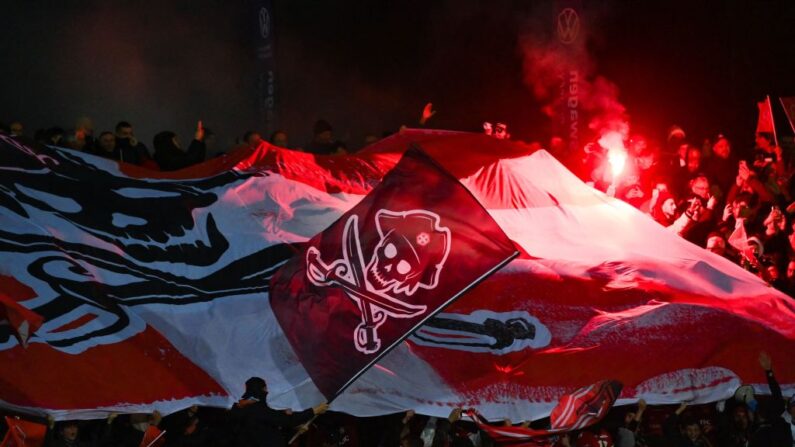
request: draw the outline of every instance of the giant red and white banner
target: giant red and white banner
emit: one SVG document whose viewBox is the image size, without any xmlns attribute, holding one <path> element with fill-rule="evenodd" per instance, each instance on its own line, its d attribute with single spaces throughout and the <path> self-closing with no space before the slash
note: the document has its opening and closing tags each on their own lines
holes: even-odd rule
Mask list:
<svg viewBox="0 0 795 447">
<path fill-rule="evenodd" d="M 651 403 L 701 402 L 728 397 L 741 382 L 765 389 L 765 377 L 755 361 L 759 350 L 769 351 L 786 395 L 795 391 L 795 302 L 739 267 L 676 236 L 630 206 L 589 188 L 544 151 L 529 154 L 524 146 L 475 134 L 409 131 L 383 140 L 355 156 L 317 157 L 263 145 L 181 171 L 160 174 L 66 150 L 29 148 L 0 135 L 0 282 L 4 295 L 44 318 L 24 349 L 10 325 L 0 325 L 0 399 L 4 406 L 48 411 L 59 417 L 94 417 L 109 411 L 172 411 L 192 404 L 229 405 L 241 395 L 244 381 L 253 375 L 266 377 L 273 407 L 305 408 L 323 398 L 296 356 L 268 304 L 269 277 L 294 253 L 288 244 L 304 243 L 341 217 L 374 188 L 414 142 L 462 182 L 523 253 L 428 322 L 360 378 L 335 401 L 332 408 L 358 415 L 384 414 L 412 408 L 422 413 L 446 416 L 452 407 L 476 407 L 485 417 L 521 420 L 547 414 L 559 396 L 607 378 L 624 384 L 619 402 L 643 397 Z"/>
</svg>

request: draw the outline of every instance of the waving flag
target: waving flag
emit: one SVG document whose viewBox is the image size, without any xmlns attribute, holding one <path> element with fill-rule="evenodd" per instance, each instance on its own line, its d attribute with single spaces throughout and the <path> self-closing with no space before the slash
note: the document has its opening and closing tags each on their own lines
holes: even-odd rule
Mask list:
<svg viewBox="0 0 795 447">
<path fill-rule="evenodd" d="M 774 144 L 778 144 L 776 134 L 774 118 L 773 117 L 772 104 L 768 95 L 765 100 L 757 103 L 758 111 L 759 112 L 756 133 L 764 132 L 772 134 L 774 138 Z"/>
<path fill-rule="evenodd" d="M 157 426 L 150 425 L 146 430 L 140 443 L 138 447 L 162 447 L 165 443 L 166 430 L 161 431 Z"/>
<path fill-rule="evenodd" d="M 418 149 L 412 149 L 405 154 L 397 165 L 372 192 L 331 226 L 315 237 L 273 276 L 270 296 L 272 309 L 294 350 L 316 385 L 327 398 L 332 399 L 354 379 L 429 318 L 518 254 L 513 245 L 489 215 L 463 186 Z"/>
<path fill-rule="evenodd" d="M 491 425 L 475 411 L 471 410 L 469 414 L 481 430 L 485 431 L 492 440 L 499 444 L 526 446 L 550 446 L 555 443 L 557 435 L 586 428 L 597 423 L 605 417 L 617 399 L 622 387 L 620 383 L 608 380 L 584 387 L 561 397 L 558 403 L 553 409 L 550 415 L 550 429 L 532 429 L 519 426 L 509 426 Z"/>
<path fill-rule="evenodd" d="M 576 430 L 584 428 L 599 422 L 608 412 L 618 397 L 622 387 L 617 381 L 602 381 L 592 385 L 584 387 L 570 394 L 563 396 L 550 415 L 552 430 Z"/>
<path fill-rule="evenodd" d="M 276 408 L 304 408 L 324 399 L 270 308 L 270 280 L 301 245 L 331 226 L 376 188 L 410 145 L 417 143 L 470 191 L 522 254 L 434 316 L 352 384 L 331 407 L 356 415 L 379 415 L 412 408 L 421 413 L 446 416 L 452 407 L 476 407 L 485 417 L 524 420 L 548 415 L 560 396 L 612 376 L 624 385 L 618 404 L 644 398 L 648 403 L 702 402 L 729 397 L 741 382 L 767 390 L 755 359 L 761 349 L 770 353 L 785 394 L 795 393 L 795 301 L 730 262 L 677 237 L 634 208 L 589 188 L 543 150 L 530 154 L 526 146 L 473 134 L 433 131 L 408 131 L 381 141 L 356 156 L 319 157 L 263 145 L 172 173 L 157 173 L 68 150 L 28 147 L 0 134 L 0 274 L 25 286 L 2 290 L 12 301 L 44 318 L 24 349 L 10 325 L 0 325 L 0 365 L 0 395 L 2 406 L 50 412 L 58 418 L 94 418 L 110 411 L 167 413 L 194 404 L 229 406 L 241 395 L 245 380 L 254 375 L 268 379 L 269 403 Z M 329 265 L 342 257 L 321 250 L 321 260 Z"/>
<path fill-rule="evenodd" d="M 5 416 L 5 420 L 8 430 L 4 438 L 0 443 L 0 447 L 40 447 L 44 445 L 45 438 L 47 430 L 47 426 L 42 424 L 24 420 L 18 418 Z"/>
</svg>

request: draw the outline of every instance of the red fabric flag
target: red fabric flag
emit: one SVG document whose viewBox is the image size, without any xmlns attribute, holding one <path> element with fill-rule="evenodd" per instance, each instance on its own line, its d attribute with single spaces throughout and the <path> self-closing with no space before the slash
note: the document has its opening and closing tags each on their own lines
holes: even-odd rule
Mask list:
<svg viewBox="0 0 795 447">
<path fill-rule="evenodd" d="M 0 275 L 0 325 L 6 324 L 10 326 L 14 334 L 23 347 L 27 347 L 28 338 L 43 324 L 43 317 L 19 304 L 14 297 L 21 295 L 15 292 L 24 287 L 11 277 Z M 25 293 L 24 299 L 32 298 L 36 295 L 31 293 Z M 31 292 L 29 288 L 25 288 Z"/>
<path fill-rule="evenodd" d="M 606 380 L 580 389 L 571 394 L 565 395 L 560 399 L 558 404 L 552 411 L 550 415 L 551 429 L 568 431 L 581 429 L 596 423 L 604 417 L 610 409 L 620 393 L 622 386 L 619 382 Z"/>
<path fill-rule="evenodd" d="M 791 128 L 795 131 L 795 121 L 793 121 L 793 117 L 795 117 L 795 97 L 779 97 L 780 101 L 790 124 Z"/>
<path fill-rule="evenodd" d="M 293 348 L 320 391 L 329 399 L 334 397 L 361 373 L 435 313 L 518 254 L 512 243 L 485 210 L 461 184 L 420 150 L 410 149 L 377 187 L 357 205 L 324 231 L 316 236 L 274 275 L 271 286 L 271 307 Z"/>
<path fill-rule="evenodd" d="M 765 132 L 775 134 L 774 122 L 773 119 L 772 108 L 769 97 L 766 97 L 766 99 L 757 103 L 759 114 L 757 126 L 756 133 Z"/>
<path fill-rule="evenodd" d="M 590 189 L 543 150 L 532 155 L 527 145 L 477 134 L 410 129 L 387 138 L 354 155 L 321 156 L 270 147 L 241 150 L 182 171 L 159 173 L 69 150 L 30 148 L 0 134 L 0 271 L 28 289 L 7 293 L 13 300 L 46 319 L 24 350 L 9 325 L 0 325 L 0 366 L 0 394 L 3 405 L 57 411 L 60 418 L 104 417 L 108 411 L 171 413 L 191 404 L 229 406 L 242 392 L 243 381 L 254 374 L 269 378 L 269 401 L 280 408 L 303 408 L 320 397 L 301 366 L 268 304 L 269 277 L 295 253 L 286 243 L 302 243 L 324 230 L 363 199 L 398 162 L 405 149 L 416 142 L 468 188 L 524 254 L 435 315 L 345 392 L 335 409 L 368 417 L 413 408 L 419 413 L 446 416 L 453 407 L 476 406 L 487 418 L 536 418 L 549 414 L 549 398 L 611 376 L 624 383 L 624 397 L 662 404 L 685 400 L 700 404 L 730 397 L 740 383 L 752 384 L 758 393 L 769 392 L 755 360 L 761 349 L 771 354 L 785 395 L 795 393 L 795 302 L 748 271 L 669 232 L 632 207 Z M 140 381 L 141 376 L 157 376 L 158 380 Z"/>
<path fill-rule="evenodd" d="M 161 431 L 157 426 L 150 425 L 145 432 L 142 440 L 139 447 L 160 447 L 164 445 L 165 441 L 165 431 Z"/>
<path fill-rule="evenodd" d="M 46 425 L 24 420 L 14 417 L 5 416 L 5 420 L 8 427 L 8 431 L 0 444 L 0 447 L 39 447 L 43 446 L 47 429 Z"/>
<path fill-rule="evenodd" d="M 569 394 L 562 396 L 550 414 L 550 429 L 533 429 L 516 426 L 499 426 L 489 425 L 486 420 L 474 411 L 470 411 L 470 415 L 480 428 L 488 434 L 497 444 L 506 443 L 513 445 L 530 446 L 543 446 L 552 445 L 556 439 L 557 434 L 583 429 L 596 423 L 603 419 L 612 407 L 620 393 L 622 386 L 618 381 L 605 380 L 579 389 Z"/>
<path fill-rule="evenodd" d="M 735 229 L 729 237 L 728 242 L 733 247 L 746 259 L 750 261 L 756 262 L 756 257 L 754 253 L 754 249 L 751 245 L 744 226 L 744 222 L 738 222 Z"/>
<path fill-rule="evenodd" d="M 548 430 L 535 430 L 518 426 L 490 425 L 486 419 L 474 411 L 470 411 L 469 414 L 478 426 L 479 429 L 486 433 L 489 438 L 493 440 L 496 445 L 509 445 L 523 447 L 549 447 L 554 446 L 558 436 Z"/>
</svg>

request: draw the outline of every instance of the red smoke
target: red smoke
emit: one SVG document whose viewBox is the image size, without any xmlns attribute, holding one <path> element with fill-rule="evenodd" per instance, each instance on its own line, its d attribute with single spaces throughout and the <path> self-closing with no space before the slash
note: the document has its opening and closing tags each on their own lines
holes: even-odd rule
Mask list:
<svg viewBox="0 0 795 447">
<path fill-rule="evenodd" d="M 548 16 L 548 20 L 527 25 L 528 32 L 520 38 L 520 47 L 523 58 L 524 83 L 543 104 L 542 111 L 553 120 L 553 124 L 565 121 L 573 108 L 579 115 L 580 127 L 584 133 L 587 127 L 588 133 L 579 138 L 583 143 L 595 140 L 609 132 L 619 132 L 626 139 L 629 133 L 629 118 L 623 105 L 618 98 L 619 90 L 615 84 L 597 73 L 597 67 L 588 50 L 589 35 L 588 31 L 596 26 L 584 16 L 582 8 L 577 8 L 578 26 L 579 35 L 572 42 L 564 43 L 556 34 L 560 11 Z M 545 28 L 547 33 L 538 32 Z"/>
</svg>

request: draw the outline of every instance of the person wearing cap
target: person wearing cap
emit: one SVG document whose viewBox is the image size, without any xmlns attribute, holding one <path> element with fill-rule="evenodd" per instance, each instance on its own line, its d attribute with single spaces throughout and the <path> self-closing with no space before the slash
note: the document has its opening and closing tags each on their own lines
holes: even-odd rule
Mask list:
<svg viewBox="0 0 795 447">
<path fill-rule="evenodd" d="M 310 420 L 313 416 L 322 414 L 328 410 L 329 406 L 326 402 L 301 412 L 293 412 L 289 410 L 276 410 L 269 407 L 267 403 L 267 385 L 264 379 L 257 377 L 252 377 L 245 382 L 246 390 L 240 401 L 233 406 L 231 416 L 237 427 L 237 436 L 236 445 L 240 447 L 287 447 L 287 442 L 282 432 L 296 427 Z"/>
</svg>

